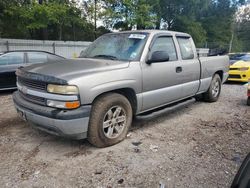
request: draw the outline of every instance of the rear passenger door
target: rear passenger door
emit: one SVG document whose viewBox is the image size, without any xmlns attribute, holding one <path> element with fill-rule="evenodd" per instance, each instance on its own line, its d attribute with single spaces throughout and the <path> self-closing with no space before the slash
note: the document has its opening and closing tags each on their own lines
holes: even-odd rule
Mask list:
<svg viewBox="0 0 250 188">
<path fill-rule="evenodd" d="M 166 51 L 169 56 L 169 61 L 149 64 L 145 63 L 142 64 L 143 84 L 143 111 L 158 107 L 165 104 L 170 103 L 176 100 L 180 99 L 182 91 L 181 85 L 179 85 L 180 81 L 178 77 L 178 73 L 176 73 L 176 69 L 179 65 L 176 48 L 174 41 L 172 36 L 166 35 L 159 35 L 154 38 L 150 46 L 150 49 L 147 56 L 151 57 L 152 53 L 156 51 Z"/>
<path fill-rule="evenodd" d="M 180 52 L 180 56 L 179 66 L 177 67 L 178 71 L 178 77 L 180 80 L 180 84 L 182 84 L 182 87 L 181 98 L 185 98 L 196 94 L 199 88 L 200 80 L 200 63 L 197 56 L 195 46 L 191 37 L 187 36 L 177 36 L 176 38 L 179 46 Z"/>
<path fill-rule="evenodd" d="M 16 77 L 15 73 L 17 68 L 24 65 L 24 61 L 25 57 L 23 52 L 11 52 L 4 54 L 1 56 L 0 57 L 0 89 L 4 89 L 16 87 Z"/>
</svg>

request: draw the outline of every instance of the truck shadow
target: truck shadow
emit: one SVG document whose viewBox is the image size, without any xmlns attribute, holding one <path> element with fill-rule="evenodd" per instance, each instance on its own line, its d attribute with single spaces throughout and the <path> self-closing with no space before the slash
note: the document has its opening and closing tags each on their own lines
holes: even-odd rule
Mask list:
<svg viewBox="0 0 250 188">
<path fill-rule="evenodd" d="M 79 140 L 74 140 L 66 138 L 54 136 L 44 132 L 37 130 L 40 132 L 39 135 L 41 137 L 46 137 L 50 143 L 50 145 L 55 147 L 57 145 L 64 145 L 65 147 L 70 146 L 70 151 L 64 151 L 64 155 L 62 156 L 69 157 L 86 156 L 96 152 L 113 150 L 111 149 L 115 148 L 119 146 L 116 146 L 105 148 L 100 149 L 93 146 L 89 143 L 87 139 Z M 177 116 L 181 113 L 186 113 L 191 109 L 189 108 L 193 108 L 195 104 L 200 102 L 194 102 L 194 103 L 171 110 L 167 112 L 160 113 L 156 113 L 156 115 L 154 116 L 150 116 L 150 118 L 141 118 L 135 117 L 133 118 L 133 122 L 129 131 L 144 130 L 157 124 L 176 117 Z"/>
<path fill-rule="evenodd" d="M 0 91 L 0 97 L 3 96 L 12 95 L 14 91 L 15 93 L 16 89 L 11 89 L 13 90 L 6 90 Z"/>
<path fill-rule="evenodd" d="M 156 114 L 156 115 L 144 118 L 142 117 L 134 117 L 132 125 L 130 129 L 130 131 L 133 131 L 139 129 L 143 129 L 154 125 L 155 124 L 161 123 L 167 120 L 174 118 L 180 114 L 184 114 L 189 112 L 190 108 L 193 108 L 197 103 L 198 105 L 199 101 L 194 101 L 193 103 L 178 107 L 165 112 L 164 111 Z"/>
<path fill-rule="evenodd" d="M 228 85 L 237 85 L 242 86 L 248 83 L 246 82 L 239 82 L 231 81 L 227 81 L 223 84 Z"/>
</svg>

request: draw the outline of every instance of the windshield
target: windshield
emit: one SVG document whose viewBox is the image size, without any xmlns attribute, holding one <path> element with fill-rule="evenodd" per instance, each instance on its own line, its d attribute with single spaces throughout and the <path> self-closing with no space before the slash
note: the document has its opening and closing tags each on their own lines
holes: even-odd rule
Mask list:
<svg viewBox="0 0 250 188">
<path fill-rule="evenodd" d="M 230 58 L 230 60 L 237 60 L 250 61 L 250 54 L 234 54 L 229 56 Z"/>
<path fill-rule="evenodd" d="M 130 61 L 134 61 L 139 60 L 140 57 L 144 46 L 146 42 L 147 34 L 148 33 L 120 33 L 118 34 L 112 34 L 104 35 L 99 38 L 90 45 L 80 56 L 80 58 L 98 58 L 115 60 Z"/>
</svg>

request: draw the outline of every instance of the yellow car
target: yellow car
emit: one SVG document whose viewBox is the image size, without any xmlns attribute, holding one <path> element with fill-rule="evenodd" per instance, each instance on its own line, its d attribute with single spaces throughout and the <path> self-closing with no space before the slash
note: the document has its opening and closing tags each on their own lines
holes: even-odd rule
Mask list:
<svg viewBox="0 0 250 188">
<path fill-rule="evenodd" d="M 247 101 L 247 105 L 249 105 L 250 107 L 250 79 L 248 83 L 248 87 L 247 96 L 248 96 Z"/>
<path fill-rule="evenodd" d="M 240 54 L 230 54 L 230 67 L 228 80 L 231 81 L 248 82 L 248 81 L 250 78 L 250 53 L 242 53 Z"/>
</svg>

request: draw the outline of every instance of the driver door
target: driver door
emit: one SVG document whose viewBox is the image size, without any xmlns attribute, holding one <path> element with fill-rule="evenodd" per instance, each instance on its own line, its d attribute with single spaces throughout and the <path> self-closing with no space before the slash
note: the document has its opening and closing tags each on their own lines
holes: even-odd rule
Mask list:
<svg viewBox="0 0 250 188">
<path fill-rule="evenodd" d="M 149 57 L 151 57 L 152 53 L 156 51 L 166 51 L 169 56 L 169 61 L 163 62 L 154 62 L 150 64 L 145 63 L 142 65 L 143 83 L 143 105 L 142 110 L 144 111 L 158 107 L 175 101 L 181 98 L 182 88 L 180 79 L 178 74 L 179 74 L 177 70 L 180 63 L 178 60 L 175 44 L 172 36 L 161 35 L 154 38 L 151 45 L 149 53 Z"/>
</svg>

